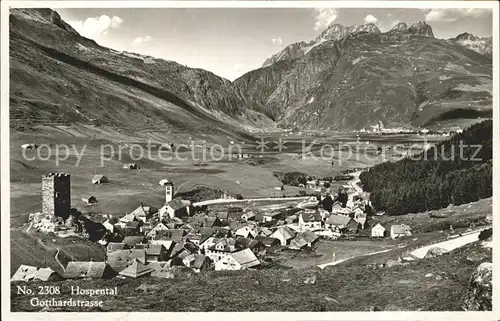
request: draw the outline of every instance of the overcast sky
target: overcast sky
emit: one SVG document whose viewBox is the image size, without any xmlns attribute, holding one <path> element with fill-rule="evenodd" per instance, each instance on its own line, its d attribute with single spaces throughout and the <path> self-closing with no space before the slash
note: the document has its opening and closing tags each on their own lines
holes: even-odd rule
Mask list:
<svg viewBox="0 0 500 321">
<path fill-rule="evenodd" d="M 126 50 L 175 61 L 192 67 L 203 68 L 228 79 L 233 80 L 246 72 L 260 67 L 266 58 L 292 43 L 312 40 L 331 23 L 338 23 L 347 26 L 371 22 L 375 24 L 384 32 L 400 21 L 410 24 L 419 21 L 425 21 L 432 26 L 435 36 L 439 38 L 450 38 L 464 32 L 469 32 L 482 37 L 492 36 L 492 13 L 490 9 L 372 9 L 351 9 L 347 8 L 335 9 L 285 9 L 281 8 L 269 9 L 231 8 L 223 9 L 199 9 L 135 8 L 131 9 L 79 8 L 77 9 L 56 9 L 65 21 L 69 23 L 81 34 L 96 41 L 101 45 L 119 50 Z"/>
</svg>

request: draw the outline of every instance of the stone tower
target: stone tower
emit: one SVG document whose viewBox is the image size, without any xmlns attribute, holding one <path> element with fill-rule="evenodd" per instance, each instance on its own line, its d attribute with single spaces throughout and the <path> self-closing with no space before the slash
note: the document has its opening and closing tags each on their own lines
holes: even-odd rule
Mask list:
<svg viewBox="0 0 500 321">
<path fill-rule="evenodd" d="M 64 220 L 68 218 L 70 213 L 71 204 L 70 175 L 66 173 L 50 173 L 50 174 L 42 176 L 42 210 L 43 214 L 48 215 L 55 219 L 59 217 L 63 218 Z"/>
</svg>

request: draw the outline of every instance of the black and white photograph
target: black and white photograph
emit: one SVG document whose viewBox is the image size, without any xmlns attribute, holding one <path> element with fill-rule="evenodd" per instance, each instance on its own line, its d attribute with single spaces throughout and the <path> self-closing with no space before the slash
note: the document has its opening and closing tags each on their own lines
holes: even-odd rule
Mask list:
<svg viewBox="0 0 500 321">
<path fill-rule="evenodd" d="M 298 319 L 292 312 L 310 312 L 299 317 L 304 320 L 336 312 L 358 312 L 363 321 L 390 312 L 410 312 L 399 320 L 419 318 L 419 312 L 470 312 L 468 319 L 497 320 L 493 287 L 493 252 L 494 170 L 494 154 L 498 154 L 498 3 L 494 1 L 406 1 L 329 2 L 299 1 L 88 1 L 6 1 L 2 3 L 2 106 L 1 110 L 2 240 L 2 305 L 6 320 L 20 320 L 15 313 L 26 312 L 22 320 L 51 315 L 54 320 L 68 312 L 101 312 L 105 319 L 118 312 L 182 312 L 194 319 L 204 318 L 202 312 L 283 312 L 282 320 Z"/>
</svg>

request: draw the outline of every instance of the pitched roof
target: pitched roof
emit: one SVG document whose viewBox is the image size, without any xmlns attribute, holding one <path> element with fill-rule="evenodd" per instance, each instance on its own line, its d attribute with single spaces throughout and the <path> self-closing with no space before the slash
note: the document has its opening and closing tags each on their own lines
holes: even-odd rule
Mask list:
<svg viewBox="0 0 500 321">
<path fill-rule="evenodd" d="M 321 221 L 322 219 L 321 214 L 318 212 L 320 211 L 312 210 L 313 211 L 306 210 L 301 213 L 301 216 L 304 222 Z"/>
<path fill-rule="evenodd" d="M 143 242 L 144 241 L 144 237 L 142 236 L 126 236 L 123 240 L 122 244 L 123 243 L 124 243 L 128 246 L 132 247 Z"/>
<path fill-rule="evenodd" d="M 222 251 L 227 252 L 233 252 L 235 251 L 235 247 L 236 241 L 232 238 L 225 238 L 221 239 L 210 248 L 215 250 L 216 248 L 221 247 L 223 248 Z"/>
<path fill-rule="evenodd" d="M 384 230 L 385 230 L 385 227 L 380 223 L 376 223 L 376 224 L 372 226 L 372 229 L 378 226 Z"/>
<path fill-rule="evenodd" d="M 261 234 L 265 236 L 269 236 L 273 234 L 273 232 L 268 228 L 264 227 L 263 226 L 260 230 L 259 234 Z"/>
<path fill-rule="evenodd" d="M 182 199 L 181 197 L 176 197 L 171 201 L 167 203 L 167 206 L 171 207 L 174 211 L 184 208 L 190 205 L 190 202 Z"/>
<path fill-rule="evenodd" d="M 135 278 L 152 273 L 154 270 L 151 268 L 135 259 L 134 259 L 129 266 L 119 273 L 120 275 Z"/>
<path fill-rule="evenodd" d="M 11 281 L 27 281 L 32 280 L 35 276 L 37 271 L 37 267 L 33 266 L 25 265 L 20 265 L 20 266 L 13 276 L 12 275 Z"/>
<path fill-rule="evenodd" d="M 291 240 L 289 247 L 291 249 L 295 249 L 297 250 L 302 248 L 307 245 L 308 242 L 305 240 L 301 234 L 298 234 L 295 238 Z"/>
<path fill-rule="evenodd" d="M 318 236 L 313 232 L 309 230 L 307 230 L 301 233 L 301 237 L 308 243 L 312 243 L 318 239 Z"/>
<path fill-rule="evenodd" d="M 326 221 L 325 223 L 328 224 L 339 226 L 347 226 L 347 225 L 351 219 L 350 217 L 341 215 L 331 215 Z"/>
<path fill-rule="evenodd" d="M 93 181 L 107 181 L 107 177 L 103 175 L 99 174 L 95 174 L 92 180 Z"/>
<path fill-rule="evenodd" d="M 283 236 L 285 240 L 291 239 L 295 237 L 295 233 L 293 230 L 286 226 L 281 226 L 283 227 L 279 227 L 272 235 L 271 233 L 271 238 L 274 234 L 276 236 L 281 235 Z"/>
<path fill-rule="evenodd" d="M 190 263 L 190 267 L 193 268 L 200 269 L 203 265 L 206 260 L 209 259 L 208 257 L 202 254 L 191 254 L 186 257 L 185 260 L 188 260 Z"/>
<path fill-rule="evenodd" d="M 243 249 L 248 248 L 252 249 L 259 245 L 261 243 L 258 241 L 253 239 L 242 237 L 238 237 L 235 242 L 235 248 L 238 249 Z"/>
<path fill-rule="evenodd" d="M 141 225 L 141 221 L 128 221 L 125 225 L 126 228 L 135 229 Z"/>
<path fill-rule="evenodd" d="M 183 238 L 186 233 L 186 230 L 182 229 L 172 229 L 168 230 L 164 230 L 160 231 L 157 232 L 155 237 L 153 238 L 156 240 L 171 240 L 175 242 L 181 242 Z"/>
<path fill-rule="evenodd" d="M 37 271 L 34 278 L 42 281 L 48 281 L 51 277 L 56 276 L 54 277 L 60 278 L 60 275 L 49 267 L 45 267 L 47 268 L 41 268 Z"/>
<path fill-rule="evenodd" d="M 268 237 L 260 235 L 259 235 L 255 237 L 255 239 L 263 244 L 268 247 L 271 246 L 280 244 L 280 241 L 277 239 L 272 237 Z"/>
<path fill-rule="evenodd" d="M 161 254 L 162 250 L 164 250 L 165 249 L 163 245 L 159 244 L 150 244 L 146 249 L 146 255 L 152 255 L 157 256 Z"/>
<path fill-rule="evenodd" d="M 237 252 L 231 254 L 234 259 L 240 264 L 242 268 L 251 268 L 260 265 L 260 262 L 255 255 L 250 249 L 244 249 L 244 250 Z"/>
<path fill-rule="evenodd" d="M 70 261 L 67 266 L 64 273 L 64 278 L 102 278 L 104 275 L 107 266 L 106 262 L 81 261 Z"/>
<path fill-rule="evenodd" d="M 132 249 L 130 250 L 119 250 L 108 253 L 107 260 L 111 268 L 117 272 L 119 272 L 126 268 L 130 263 L 134 259 L 138 260 L 143 263 L 147 262 L 146 261 L 146 249 Z"/>
<path fill-rule="evenodd" d="M 108 252 L 112 251 L 125 249 L 127 246 L 128 245 L 122 242 L 109 242 L 107 245 L 107 250 Z"/>
<path fill-rule="evenodd" d="M 192 264 L 191 266 L 194 268 L 200 269 L 203 265 L 207 259 L 210 260 L 207 256 L 200 254 L 194 254 L 195 256 L 195 260 Z"/>
<path fill-rule="evenodd" d="M 391 233 L 400 234 L 405 234 L 406 232 L 406 230 L 411 229 L 408 225 L 402 224 L 398 225 L 392 225 L 391 228 Z"/>
<path fill-rule="evenodd" d="M 137 217 L 149 216 L 154 214 L 158 212 L 158 208 L 146 205 L 142 205 L 141 203 L 132 213 L 133 215 Z"/>
</svg>

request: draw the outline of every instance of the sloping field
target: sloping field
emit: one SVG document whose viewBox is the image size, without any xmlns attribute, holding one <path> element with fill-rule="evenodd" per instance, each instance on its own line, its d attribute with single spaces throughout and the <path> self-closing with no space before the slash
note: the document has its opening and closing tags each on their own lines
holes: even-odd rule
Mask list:
<svg viewBox="0 0 500 321">
<path fill-rule="evenodd" d="M 374 306 L 381 310 L 392 311 L 461 311 L 462 298 L 467 288 L 470 275 L 480 262 L 472 263 L 465 258 L 471 253 L 484 253 L 485 257 L 483 261 L 491 260 L 491 249 L 486 249 L 475 244 L 436 258 L 416 261 L 407 265 L 390 268 L 374 269 L 361 265 L 328 267 L 323 270 L 318 268 L 297 270 L 275 269 L 256 271 L 237 271 L 215 272 L 171 279 L 142 278 L 134 280 L 120 280 L 66 281 L 60 299 L 70 298 L 69 290 L 71 285 L 79 285 L 88 288 L 118 287 L 118 296 L 93 297 L 104 301 L 103 311 L 185 311 L 189 312 L 202 311 L 368 311 Z M 16 294 L 14 285 L 12 288 L 12 311 L 37 311 L 29 303 L 30 298 Z M 144 284 L 150 287 L 149 292 L 135 292 L 136 287 Z M 305 279 L 314 275 L 316 279 L 315 284 L 304 284 Z M 440 281 L 434 277 L 424 277 L 429 273 L 441 276 Z"/>
</svg>

